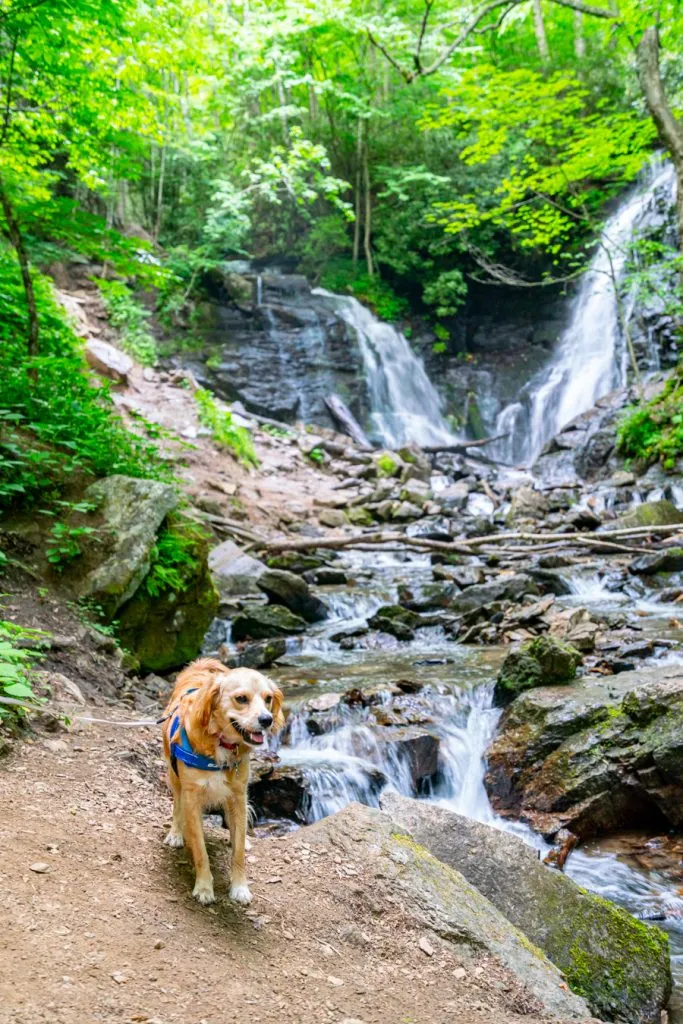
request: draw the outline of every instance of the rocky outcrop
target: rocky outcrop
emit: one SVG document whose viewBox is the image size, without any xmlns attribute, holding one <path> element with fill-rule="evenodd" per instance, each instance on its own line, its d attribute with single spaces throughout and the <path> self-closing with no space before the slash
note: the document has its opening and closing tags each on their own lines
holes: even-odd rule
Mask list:
<svg viewBox="0 0 683 1024">
<path fill-rule="evenodd" d="M 576 677 L 576 671 L 583 659 L 578 650 L 569 644 L 550 636 L 541 636 L 523 644 L 518 648 L 508 653 L 501 667 L 495 686 L 494 699 L 498 705 L 508 703 L 524 690 L 545 685 L 567 684 Z"/>
<path fill-rule="evenodd" d="M 306 829 L 306 840 L 313 856 L 339 854 L 354 872 L 372 873 L 379 906 L 384 898 L 398 900 L 407 922 L 428 932 L 432 943 L 478 954 L 487 953 L 510 971 L 547 1012 L 563 1019 L 588 1019 L 590 1015 L 585 999 L 569 991 L 559 971 L 514 925 L 459 872 L 436 858 L 407 831 L 393 821 L 389 814 L 353 803 L 340 812 Z"/>
<path fill-rule="evenodd" d="M 666 1005 L 672 988 L 667 937 L 661 931 L 636 920 L 630 914 L 606 900 L 584 891 L 566 876 L 540 862 L 537 851 L 518 838 L 438 806 L 389 793 L 382 796 L 381 807 L 435 857 L 458 871 L 563 972 L 572 990 L 585 997 L 592 1011 L 603 1020 L 619 1020 L 639 1024 L 659 1024 L 661 1011 Z"/>
<path fill-rule="evenodd" d="M 266 568 L 262 562 L 246 553 L 233 541 L 227 540 L 211 550 L 209 557 L 209 565 L 221 599 L 228 600 L 237 597 L 259 596 L 260 592 L 257 581 Z"/>
<path fill-rule="evenodd" d="M 273 604 L 282 605 L 308 622 L 313 623 L 327 619 L 328 610 L 324 602 L 311 593 L 309 586 L 301 576 L 284 570 L 276 569 L 266 569 L 257 577 L 257 586 L 268 598 Z"/>
<path fill-rule="evenodd" d="M 630 565 L 630 572 L 637 575 L 653 575 L 659 572 L 683 572 L 683 547 L 671 547 L 636 557 Z"/>
<path fill-rule="evenodd" d="M 671 501 L 665 499 L 660 501 L 643 502 L 618 519 L 617 523 L 618 527 L 627 527 L 648 526 L 653 527 L 683 524 L 683 512 L 679 511 Z"/>
<path fill-rule="evenodd" d="M 450 607 L 455 611 L 464 612 L 475 609 L 494 601 L 517 601 L 527 594 L 538 594 L 538 588 L 533 579 L 524 573 L 506 576 L 501 576 L 497 579 L 486 583 L 472 585 L 462 592 L 454 597 Z"/>
<path fill-rule="evenodd" d="M 268 605 L 266 606 L 250 606 L 236 616 L 232 623 L 231 635 L 234 642 L 240 642 L 246 640 L 258 640 L 299 634 L 305 632 L 307 622 L 281 605 Z"/>
<path fill-rule="evenodd" d="M 250 643 L 240 643 L 233 649 L 226 644 L 220 646 L 217 653 L 218 658 L 228 667 L 232 668 L 243 667 L 257 669 L 270 667 L 276 660 L 284 655 L 286 651 L 286 641 L 282 636 Z"/>
<path fill-rule="evenodd" d="M 680 827 L 683 823 L 683 669 L 672 667 L 621 673 L 600 681 L 588 676 L 567 689 L 539 688 L 518 696 L 503 714 L 498 735 L 488 750 L 486 784 L 495 809 L 521 817 L 548 836 L 565 826 L 581 837 L 647 825 Z"/>
<path fill-rule="evenodd" d="M 103 559 L 84 579 L 80 587 L 80 597 L 98 606 L 105 621 L 111 621 L 119 610 L 135 593 L 150 569 L 157 533 L 166 516 L 178 506 L 179 493 L 170 485 L 151 480 L 115 475 L 97 481 L 86 490 L 85 499 L 95 505 L 98 516 L 103 520 L 110 543 L 101 545 Z"/>
</svg>

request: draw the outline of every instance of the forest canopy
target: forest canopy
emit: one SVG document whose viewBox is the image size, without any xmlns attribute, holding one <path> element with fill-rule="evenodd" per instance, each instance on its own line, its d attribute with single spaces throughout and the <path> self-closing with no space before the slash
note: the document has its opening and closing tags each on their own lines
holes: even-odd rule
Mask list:
<svg viewBox="0 0 683 1024">
<path fill-rule="evenodd" d="M 439 318 L 454 314 L 464 302 L 471 277 L 485 278 L 501 265 L 520 279 L 561 279 L 580 269 L 606 202 L 635 178 L 658 147 L 666 149 L 683 175 L 683 131 L 676 115 L 683 79 L 681 12 L 676 2 L 583 3 L 578 0 L 500 0 L 479 4 L 433 0 L 268 0 L 0 0 L 0 197 L 4 233 L 17 256 L 31 309 L 31 267 L 43 268 L 64 257 L 107 262 L 126 278 L 155 276 L 171 315 L 178 312 L 211 266 L 232 256 L 276 259 L 338 289 L 349 288 L 391 315 L 393 291 Z M 155 249 L 159 262 L 140 257 Z"/>
</svg>

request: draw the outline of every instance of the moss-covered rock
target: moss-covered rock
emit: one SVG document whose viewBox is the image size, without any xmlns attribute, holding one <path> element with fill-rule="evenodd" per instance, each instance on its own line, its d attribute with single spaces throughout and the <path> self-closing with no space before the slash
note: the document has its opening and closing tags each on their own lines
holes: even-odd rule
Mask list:
<svg viewBox="0 0 683 1024">
<path fill-rule="evenodd" d="M 233 620 L 231 632 L 233 641 L 238 642 L 246 640 L 257 640 L 303 633 L 307 627 L 304 620 L 281 605 L 267 605 L 265 606 L 252 606 L 244 610 Z"/>
<path fill-rule="evenodd" d="M 352 525 L 363 526 L 372 526 L 374 522 L 373 516 L 369 509 L 362 506 L 351 506 L 345 513 L 347 521 Z"/>
<path fill-rule="evenodd" d="M 382 807 L 436 857 L 457 870 L 561 969 L 573 991 L 585 997 L 593 1012 L 602 1019 L 657 1024 L 672 989 L 667 937 L 659 929 L 646 925 L 609 901 L 586 892 L 564 875 L 540 862 L 535 850 L 517 837 L 456 814 L 445 808 L 392 793 L 382 797 Z"/>
<path fill-rule="evenodd" d="M 312 623 L 322 621 L 328 617 L 328 608 L 322 601 L 311 592 L 309 586 L 301 576 L 284 570 L 276 569 L 265 569 L 258 578 L 257 583 L 258 587 L 268 598 L 272 604 L 283 605 L 295 614 Z"/>
<path fill-rule="evenodd" d="M 327 565 L 333 556 L 329 554 L 319 554 L 315 552 L 301 552 L 291 551 L 267 558 L 266 565 L 270 568 L 292 572 L 300 575 L 308 571 L 312 571 Z"/>
<path fill-rule="evenodd" d="M 383 450 L 372 454 L 373 461 L 376 471 L 378 477 L 399 477 L 404 467 L 404 463 L 400 456 L 393 452 L 387 450 Z"/>
<path fill-rule="evenodd" d="M 683 524 L 683 512 L 679 511 L 671 501 L 665 500 L 651 502 L 645 502 L 637 506 L 614 522 L 611 527 L 661 526 Z"/>
<path fill-rule="evenodd" d="M 381 606 L 367 622 L 370 627 L 392 635 L 401 640 L 411 640 L 414 636 L 414 630 L 420 625 L 421 621 L 420 615 L 399 605 Z"/>
<path fill-rule="evenodd" d="M 651 575 L 661 572 L 683 572 L 683 547 L 671 547 L 636 557 L 630 565 L 630 572 L 639 575 Z"/>
<path fill-rule="evenodd" d="M 205 531 L 197 524 L 174 520 L 166 526 L 166 537 L 181 536 L 182 558 L 174 564 L 170 558 L 167 565 L 154 560 L 148 575 L 132 597 L 119 612 L 117 630 L 121 644 L 137 658 L 143 670 L 161 672 L 184 666 L 199 654 L 207 630 L 218 609 L 219 599 L 208 565 L 209 540 Z M 164 532 L 157 539 L 156 551 L 163 549 Z"/>
<path fill-rule="evenodd" d="M 567 684 L 576 677 L 576 671 L 583 661 L 581 653 L 570 644 L 550 636 L 544 635 L 527 642 L 520 647 L 509 652 L 502 665 L 496 683 L 494 697 L 497 704 L 506 704 L 524 690 L 545 685 Z"/>
</svg>

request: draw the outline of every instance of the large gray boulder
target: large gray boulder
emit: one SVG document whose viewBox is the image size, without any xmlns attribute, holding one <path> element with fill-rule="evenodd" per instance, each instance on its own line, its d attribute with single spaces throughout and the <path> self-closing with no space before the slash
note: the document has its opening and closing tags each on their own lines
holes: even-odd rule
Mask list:
<svg viewBox="0 0 683 1024">
<path fill-rule="evenodd" d="M 487 583 L 472 585 L 461 593 L 455 595 L 451 603 L 452 610 L 459 612 L 464 612 L 472 610 L 495 601 L 518 601 L 526 594 L 538 594 L 538 587 L 532 578 L 525 574 L 516 574 L 509 576 L 501 576 L 494 580 Z"/>
<path fill-rule="evenodd" d="M 305 632 L 306 626 L 305 621 L 282 606 L 275 605 L 251 606 L 246 608 L 232 621 L 231 630 L 231 638 L 236 643 L 247 640 L 259 640 L 298 634 Z"/>
<path fill-rule="evenodd" d="M 517 837 L 430 803 L 387 793 L 381 797 L 382 808 L 437 858 L 457 870 L 564 973 L 572 990 L 585 997 L 594 1013 L 605 1021 L 617 1019 L 638 1024 L 659 1024 L 661 1009 L 666 1006 L 672 988 L 667 936 L 658 929 L 643 923 L 612 903 L 585 891 L 564 875 L 540 862 L 537 851 Z"/>
<path fill-rule="evenodd" d="M 245 553 L 237 544 L 230 540 L 226 540 L 209 552 L 209 566 L 221 599 L 225 600 L 237 597 L 261 596 L 257 583 L 258 579 L 266 570 L 266 566 L 259 560 Z"/>
<path fill-rule="evenodd" d="M 624 515 L 618 518 L 617 522 L 610 524 L 611 528 L 620 527 L 636 527 L 640 526 L 653 527 L 683 524 L 683 512 L 677 509 L 671 501 L 663 499 L 659 501 L 641 503 Z"/>
<path fill-rule="evenodd" d="M 309 586 L 301 576 L 284 570 L 266 568 L 257 578 L 257 586 L 268 598 L 271 603 L 284 606 L 310 623 L 321 621 L 327 618 L 328 609 L 324 602 L 311 593 Z"/>
<path fill-rule="evenodd" d="M 158 530 L 166 516 L 176 508 L 179 502 L 179 494 L 173 486 L 156 481 L 114 475 L 95 482 L 85 491 L 85 499 L 97 505 L 97 513 L 103 522 L 104 530 L 111 539 L 110 544 L 102 545 L 103 561 L 86 576 L 80 589 L 80 596 L 100 607 L 103 619 L 110 621 L 121 607 L 133 596 L 149 570 Z"/>
<path fill-rule="evenodd" d="M 569 990 L 559 970 L 483 895 L 458 871 L 435 857 L 388 814 L 373 808 L 351 804 L 342 811 L 315 824 L 297 835 L 305 839 L 313 860 L 318 857 L 341 856 L 345 865 L 358 875 L 371 875 L 378 905 L 386 898 L 399 905 L 408 926 L 428 930 L 435 947 L 444 944 L 459 953 L 488 954 L 509 970 L 542 1005 L 546 1012 L 564 1020 L 588 1020 L 591 1015 L 585 1000 Z"/>
</svg>

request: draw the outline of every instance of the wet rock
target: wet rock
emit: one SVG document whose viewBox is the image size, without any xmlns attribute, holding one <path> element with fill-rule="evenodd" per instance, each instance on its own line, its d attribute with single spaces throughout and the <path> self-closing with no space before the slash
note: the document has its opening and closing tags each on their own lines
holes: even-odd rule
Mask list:
<svg viewBox="0 0 683 1024">
<path fill-rule="evenodd" d="M 574 608 L 566 609 L 554 616 L 550 628 L 551 636 L 565 641 L 581 651 L 588 652 L 595 650 L 596 641 L 601 628 L 591 620 L 586 608 Z"/>
<path fill-rule="evenodd" d="M 260 592 L 257 581 L 266 568 L 263 562 L 246 553 L 233 541 L 227 540 L 211 550 L 209 554 L 209 565 L 218 591 L 222 600 L 237 597 L 258 596 Z"/>
<path fill-rule="evenodd" d="M 510 525 L 525 519 L 536 520 L 544 518 L 549 513 L 549 504 L 544 495 L 530 487 L 525 486 L 518 489 L 513 495 L 510 509 L 506 521 Z"/>
<path fill-rule="evenodd" d="M 664 500 L 653 502 L 645 502 L 637 506 L 625 515 L 620 517 L 611 527 L 662 526 L 683 523 L 683 512 L 679 511 L 671 501 Z"/>
<path fill-rule="evenodd" d="M 572 990 L 585 997 L 593 1013 L 605 1021 L 616 1018 L 636 1024 L 659 1024 L 661 1011 L 666 1005 L 672 988 L 667 937 L 608 901 L 586 892 L 564 875 L 540 863 L 536 850 L 516 837 L 434 805 L 389 793 L 381 797 L 381 807 L 437 859 L 456 869 L 564 973 Z"/>
<path fill-rule="evenodd" d="M 450 521 L 445 517 L 438 515 L 430 515 L 415 523 L 411 523 L 406 529 L 406 536 L 413 538 L 423 538 L 435 540 L 444 540 L 446 541 L 451 539 L 450 526 Z"/>
<path fill-rule="evenodd" d="M 414 474 L 413 479 L 421 479 L 429 481 L 432 471 L 430 458 L 415 444 L 409 444 L 399 450 L 398 454 L 406 465 L 406 467 L 410 467 Z"/>
<path fill-rule="evenodd" d="M 268 598 L 271 603 L 284 606 L 297 615 L 311 623 L 322 621 L 327 618 L 328 612 L 327 606 L 318 598 L 312 594 L 305 580 L 300 576 L 284 570 L 266 568 L 259 576 L 257 580 L 258 587 Z"/>
<path fill-rule="evenodd" d="M 401 501 L 392 511 L 391 516 L 392 520 L 401 522 L 419 519 L 423 513 L 422 508 L 408 501 Z"/>
<path fill-rule="evenodd" d="M 467 500 L 466 509 L 467 514 L 476 518 L 481 518 L 488 521 L 495 511 L 496 507 L 495 503 L 489 495 L 476 492 L 471 492 Z"/>
<path fill-rule="evenodd" d="M 564 685 L 575 679 L 577 668 L 583 661 L 580 652 L 570 645 L 550 636 L 540 636 L 509 652 L 502 665 L 495 685 L 494 698 L 498 705 L 508 703 L 522 691 L 544 685 Z"/>
<path fill-rule="evenodd" d="M 671 547 L 636 557 L 628 568 L 631 573 L 639 575 L 652 575 L 659 572 L 676 572 L 683 571 L 683 547 Z"/>
<path fill-rule="evenodd" d="M 354 639 L 366 635 L 369 631 L 368 625 L 362 625 L 364 626 L 349 627 L 336 632 L 330 636 L 330 641 L 338 643 L 350 639 Z"/>
<path fill-rule="evenodd" d="M 329 553 L 301 552 L 284 552 L 279 555 L 270 557 L 265 561 L 268 568 L 284 570 L 298 574 L 302 574 L 306 572 L 316 570 L 327 565 L 333 555 Z"/>
<path fill-rule="evenodd" d="M 323 508 L 318 514 L 318 519 L 320 524 L 331 528 L 339 528 L 346 524 L 346 518 L 343 512 L 339 509 L 327 508 Z"/>
<path fill-rule="evenodd" d="M 605 678 L 585 677 L 567 689 L 544 687 L 522 694 L 504 711 L 499 733 L 487 752 L 486 784 L 496 809 L 523 817 L 548 836 L 565 826 L 582 838 L 623 828 L 660 827 L 666 822 L 678 829 L 683 823 L 683 668 L 656 669 L 622 673 Z"/>
<path fill-rule="evenodd" d="M 158 531 L 167 515 L 177 507 L 180 496 L 174 487 L 155 481 L 116 475 L 97 481 L 86 489 L 85 498 L 96 505 L 112 543 L 100 545 L 96 550 L 102 554 L 102 562 L 89 572 L 79 587 L 80 596 L 100 606 L 105 621 L 110 621 L 121 607 L 133 596 L 151 567 L 152 554 Z"/>
<path fill-rule="evenodd" d="M 399 500 L 403 502 L 409 502 L 422 508 L 431 498 L 431 490 L 429 484 L 423 480 L 409 480 L 402 484 L 399 495 Z"/>
<path fill-rule="evenodd" d="M 403 916 L 415 930 L 428 930 L 431 943 L 437 948 L 444 944 L 461 957 L 464 951 L 489 954 L 515 975 L 548 1012 L 562 1018 L 586 1018 L 590 1014 L 584 1000 L 568 991 L 559 972 L 538 949 L 457 871 L 438 860 L 393 821 L 391 816 L 375 809 L 352 804 L 340 812 L 317 823 L 307 830 L 306 841 L 314 852 L 324 851 L 349 858 L 363 870 L 372 865 L 373 885 L 379 905 L 389 896 L 398 901 Z"/>
<path fill-rule="evenodd" d="M 227 666 L 231 668 L 244 667 L 254 669 L 269 668 L 278 658 L 283 657 L 286 652 L 286 639 L 279 637 L 272 638 L 252 643 L 240 644 L 235 650 L 231 649 L 225 644 L 218 649 L 218 658 Z"/>
<path fill-rule="evenodd" d="M 347 585 L 349 581 L 346 573 L 344 570 L 326 566 L 319 569 L 304 573 L 304 578 L 308 583 L 320 586 L 330 586 Z"/>
<path fill-rule="evenodd" d="M 252 757 L 250 766 L 249 803 L 258 818 L 287 818 L 303 824 L 310 820 L 311 806 L 310 797 L 312 772 L 319 769 L 310 769 L 306 766 Z M 382 772 L 369 766 L 367 778 L 370 794 L 376 797 L 386 780 Z M 327 770 L 334 772 L 339 769 L 332 762 Z"/>
<path fill-rule="evenodd" d="M 613 427 L 608 427 L 596 431 L 575 449 L 574 456 L 574 467 L 579 477 L 589 481 L 599 479 L 609 475 L 609 460 L 615 448 L 615 431 Z"/>
<path fill-rule="evenodd" d="M 306 622 L 286 608 L 280 605 L 269 605 L 265 606 L 249 606 L 232 621 L 232 634 L 233 641 L 238 642 L 246 640 L 259 640 L 303 633 L 306 628 Z"/>
<path fill-rule="evenodd" d="M 501 576 L 494 580 L 486 583 L 472 585 L 454 597 L 451 603 L 451 608 L 456 612 L 463 612 L 480 607 L 493 601 L 518 601 L 526 594 L 538 594 L 538 588 L 531 576 L 522 573 L 508 576 Z"/>
<path fill-rule="evenodd" d="M 612 474 L 611 481 L 612 486 L 617 487 L 633 486 L 636 481 L 635 475 L 629 471 L 620 470 Z"/>
<path fill-rule="evenodd" d="M 568 595 L 572 593 L 571 585 L 567 579 L 557 572 L 550 568 L 541 568 L 531 567 L 527 570 L 529 575 L 536 582 L 543 592 L 548 592 L 557 596 L 561 596 Z"/>
<path fill-rule="evenodd" d="M 350 506 L 346 512 L 346 519 L 351 525 L 364 526 L 372 526 L 374 521 L 372 513 L 367 507 L 359 506 Z"/>
<path fill-rule="evenodd" d="M 445 512 L 452 514 L 461 511 L 465 508 L 472 484 L 465 480 L 461 480 L 438 493 L 438 500 Z"/>
<path fill-rule="evenodd" d="M 403 607 L 398 606 L 382 606 L 368 621 L 369 627 L 394 636 L 400 640 L 408 641 L 414 639 L 414 630 L 422 623 L 418 614 Z"/>
<path fill-rule="evenodd" d="M 436 582 L 418 587 L 409 588 L 404 586 L 399 587 L 399 601 L 402 606 L 416 612 L 422 612 L 449 607 L 451 601 L 457 590 L 454 584 L 449 582 L 441 583 Z"/>
<path fill-rule="evenodd" d="M 416 792 L 422 791 L 425 785 L 436 775 L 438 768 L 440 742 L 438 736 L 419 726 L 408 726 L 403 728 L 388 729 L 381 737 L 382 742 L 387 742 L 395 752 L 396 756 L 409 766 L 412 781 Z"/>
<path fill-rule="evenodd" d="M 601 526 L 602 521 L 598 515 L 589 508 L 585 507 L 577 508 L 571 510 L 566 517 L 566 521 L 568 525 L 578 530 L 594 530 Z"/>
</svg>

